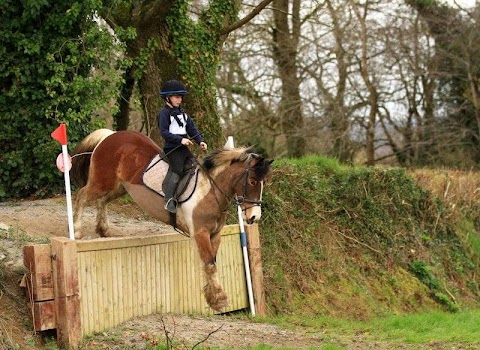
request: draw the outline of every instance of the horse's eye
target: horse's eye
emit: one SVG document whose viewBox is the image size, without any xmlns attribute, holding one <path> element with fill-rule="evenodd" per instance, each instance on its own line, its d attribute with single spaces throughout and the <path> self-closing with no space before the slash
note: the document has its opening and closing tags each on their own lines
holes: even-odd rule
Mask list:
<svg viewBox="0 0 480 350">
<path fill-rule="evenodd" d="M 249 185 L 252 186 L 256 186 L 258 182 L 256 180 L 250 179 L 249 180 Z"/>
</svg>

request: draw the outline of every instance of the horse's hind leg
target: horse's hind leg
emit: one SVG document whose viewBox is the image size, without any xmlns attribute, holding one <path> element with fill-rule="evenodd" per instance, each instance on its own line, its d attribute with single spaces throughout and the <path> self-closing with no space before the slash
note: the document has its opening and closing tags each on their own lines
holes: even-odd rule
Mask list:
<svg viewBox="0 0 480 350">
<path fill-rule="evenodd" d="M 77 192 L 75 197 L 74 218 L 74 224 L 75 238 L 80 240 L 83 236 L 82 228 L 83 220 L 83 215 L 85 206 L 88 205 L 88 200 L 85 186 Z"/>
<path fill-rule="evenodd" d="M 125 189 L 122 187 L 120 187 L 115 190 L 106 194 L 106 195 L 101 197 L 97 199 L 97 206 L 96 229 L 96 233 L 102 237 L 108 237 L 109 225 L 107 215 L 107 204 L 110 202 L 126 193 Z"/>
</svg>

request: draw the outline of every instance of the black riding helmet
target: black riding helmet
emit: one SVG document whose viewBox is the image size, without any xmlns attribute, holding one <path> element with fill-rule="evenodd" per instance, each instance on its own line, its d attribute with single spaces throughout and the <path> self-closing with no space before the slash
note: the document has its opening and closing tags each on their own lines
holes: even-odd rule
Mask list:
<svg viewBox="0 0 480 350">
<path fill-rule="evenodd" d="M 176 80 L 169 80 L 164 83 L 160 91 L 160 95 L 164 98 L 175 95 L 180 95 L 182 96 L 188 94 L 185 84 L 180 81 Z"/>
</svg>

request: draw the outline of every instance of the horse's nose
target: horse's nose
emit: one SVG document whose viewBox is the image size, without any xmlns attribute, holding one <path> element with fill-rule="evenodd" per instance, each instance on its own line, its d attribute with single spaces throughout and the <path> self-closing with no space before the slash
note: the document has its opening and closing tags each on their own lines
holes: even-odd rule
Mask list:
<svg viewBox="0 0 480 350">
<path fill-rule="evenodd" d="M 257 217 L 253 216 L 252 217 L 251 216 L 247 222 L 249 224 L 253 224 L 255 222 L 255 218 Z"/>
</svg>

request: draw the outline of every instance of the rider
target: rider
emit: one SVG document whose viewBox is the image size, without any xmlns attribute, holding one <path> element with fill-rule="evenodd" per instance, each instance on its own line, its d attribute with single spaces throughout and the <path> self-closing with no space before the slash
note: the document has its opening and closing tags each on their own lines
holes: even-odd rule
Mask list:
<svg viewBox="0 0 480 350">
<path fill-rule="evenodd" d="M 165 196 L 165 209 L 172 213 L 176 213 L 177 204 L 178 204 L 175 194 L 186 160 L 194 156 L 187 146 L 193 145 L 192 139 L 198 144 L 202 150 L 207 150 L 207 145 L 204 139 L 198 131 L 193 121 L 181 106 L 183 100 L 183 96 L 187 94 L 186 86 L 180 81 L 176 80 L 169 80 L 164 83 L 161 89 L 160 94 L 165 101 L 165 105 L 158 115 L 158 124 L 161 135 L 165 140 L 164 150 L 170 165 L 163 185 Z"/>
</svg>

